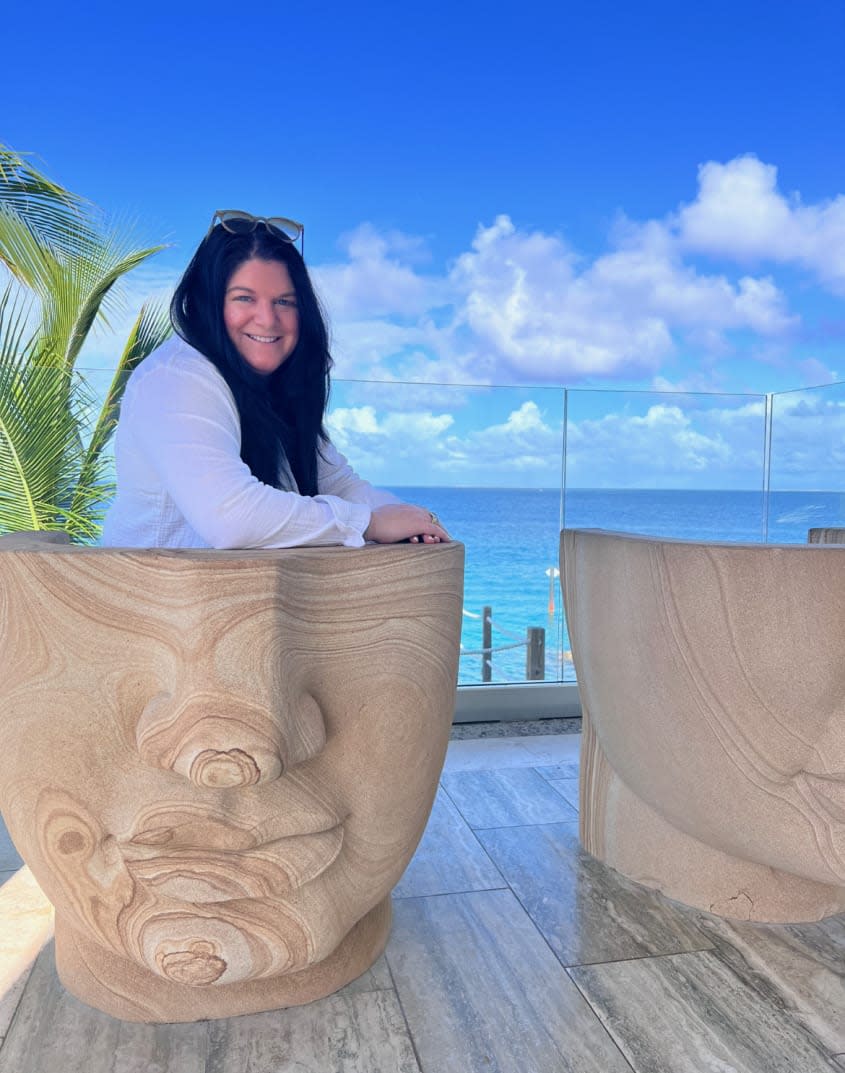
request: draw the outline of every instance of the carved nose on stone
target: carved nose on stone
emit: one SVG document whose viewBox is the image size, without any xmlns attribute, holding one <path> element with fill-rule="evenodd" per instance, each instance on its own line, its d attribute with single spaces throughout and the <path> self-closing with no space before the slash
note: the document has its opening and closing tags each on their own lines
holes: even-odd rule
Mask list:
<svg viewBox="0 0 845 1073">
<path fill-rule="evenodd" d="M 249 786 L 279 778 L 285 769 L 285 745 L 278 727 L 264 712 L 241 704 L 220 704 L 220 698 L 197 698 L 185 705 L 176 704 L 169 694 L 161 693 L 147 704 L 136 726 L 136 744 L 141 757 L 150 764 L 176 772 L 200 787 L 212 789 Z"/>
</svg>

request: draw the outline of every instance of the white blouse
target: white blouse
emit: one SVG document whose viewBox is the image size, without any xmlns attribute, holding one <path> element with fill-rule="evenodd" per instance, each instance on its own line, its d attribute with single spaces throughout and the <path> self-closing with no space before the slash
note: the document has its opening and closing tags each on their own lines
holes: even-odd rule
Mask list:
<svg viewBox="0 0 845 1073">
<path fill-rule="evenodd" d="M 372 507 L 399 501 L 389 493 L 379 491 L 356 475 L 345 459 L 330 443 L 324 447 L 325 459 L 318 457 L 318 495 L 310 497 L 274 488 L 259 481 L 240 457 L 240 422 L 234 399 L 223 377 L 210 361 L 179 338 L 172 338 L 143 361 L 131 375 L 124 394 L 115 442 L 117 493 L 105 519 L 102 544 L 121 547 L 272 548 L 311 545 L 362 546 Z"/>
</svg>

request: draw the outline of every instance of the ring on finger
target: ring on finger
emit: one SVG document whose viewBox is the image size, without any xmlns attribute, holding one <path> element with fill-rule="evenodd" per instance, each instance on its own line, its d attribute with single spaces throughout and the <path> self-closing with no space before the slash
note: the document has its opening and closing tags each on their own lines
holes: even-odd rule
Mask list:
<svg viewBox="0 0 845 1073">
<path fill-rule="evenodd" d="M 432 524 L 440 525 L 441 524 L 437 514 L 432 511 L 429 511 L 430 520 Z"/>
</svg>

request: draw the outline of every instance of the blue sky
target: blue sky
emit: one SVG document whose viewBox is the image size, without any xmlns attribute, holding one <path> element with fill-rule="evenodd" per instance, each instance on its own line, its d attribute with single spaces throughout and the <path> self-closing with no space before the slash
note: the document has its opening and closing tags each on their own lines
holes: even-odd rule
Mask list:
<svg viewBox="0 0 845 1073">
<path fill-rule="evenodd" d="M 1 139 L 18 150 L 37 153 L 49 174 L 119 218 L 133 217 L 141 238 L 172 243 L 127 286 L 128 315 L 148 293 L 166 294 L 218 206 L 292 216 L 306 223 L 306 255 L 331 316 L 339 379 L 449 384 L 406 392 L 350 385 L 336 396 L 336 433 L 353 456 L 381 457 L 400 411 L 411 459 L 428 443 L 443 449 L 443 472 L 470 484 L 483 478 L 473 453 L 520 433 L 525 450 L 504 459 L 500 483 L 519 483 L 548 449 L 560 418 L 557 387 L 762 394 L 845 379 L 845 7 L 840 0 L 713 0 L 704 6 L 658 0 L 493 4 L 261 3 L 240 9 L 154 2 L 141 7 L 98 4 L 41 12 L 36 30 L 29 9 L 17 4 L 3 16 L 4 38 L 20 45 L 5 51 Z M 755 399 L 727 401 L 721 427 L 686 395 L 624 395 L 621 410 L 653 436 L 650 451 L 688 460 L 668 482 L 708 481 L 723 457 L 734 483 L 756 485 L 725 430 L 746 420 L 740 447 L 760 443 Z M 102 335 L 85 358 L 93 366 L 107 366 L 116 344 Z M 407 484 L 397 468 L 384 478 Z"/>
</svg>

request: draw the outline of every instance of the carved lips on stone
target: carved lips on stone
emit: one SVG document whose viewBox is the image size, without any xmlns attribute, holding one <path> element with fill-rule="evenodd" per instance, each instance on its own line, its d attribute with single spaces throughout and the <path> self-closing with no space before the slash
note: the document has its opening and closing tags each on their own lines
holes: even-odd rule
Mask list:
<svg viewBox="0 0 845 1073">
<path fill-rule="evenodd" d="M 128 870 L 133 879 L 160 896 L 196 903 L 212 903 L 247 898 L 264 898 L 288 894 L 319 876 L 331 866 L 341 851 L 344 834 L 342 825 L 338 824 L 328 830 L 284 837 L 252 848 L 241 848 L 228 851 L 168 842 L 164 845 L 146 842 L 144 832 L 119 846 Z"/>
</svg>

